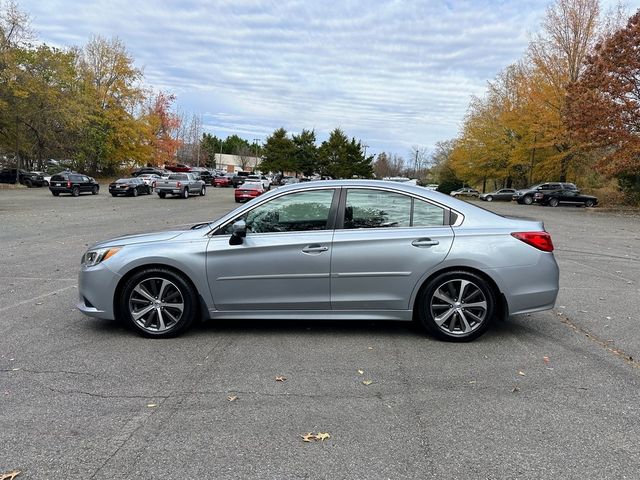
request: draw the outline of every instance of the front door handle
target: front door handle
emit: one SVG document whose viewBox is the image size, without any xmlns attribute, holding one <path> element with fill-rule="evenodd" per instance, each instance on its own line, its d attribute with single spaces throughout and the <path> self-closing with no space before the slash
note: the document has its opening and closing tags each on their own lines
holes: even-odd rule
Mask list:
<svg viewBox="0 0 640 480">
<path fill-rule="evenodd" d="M 313 244 L 305 247 L 302 250 L 303 253 L 319 253 L 324 252 L 328 250 L 328 246 L 322 246 L 318 244 Z"/>
<path fill-rule="evenodd" d="M 418 247 L 428 247 L 432 246 L 439 245 L 439 241 L 437 240 L 433 240 L 429 238 L 420 238 L 422 239 L 417 239 L 412 242 L 412 245 Z"/>
</svg>

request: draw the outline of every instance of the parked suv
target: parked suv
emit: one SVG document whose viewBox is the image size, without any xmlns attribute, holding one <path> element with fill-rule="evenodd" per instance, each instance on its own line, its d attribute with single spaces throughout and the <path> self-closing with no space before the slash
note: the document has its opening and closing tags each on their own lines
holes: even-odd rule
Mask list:
<svg viewBox="0 0 640 480">
<path fill-rule="evenodd" d="M 543 183 L 537 184 L 526 189 L 518 190 L 513 194 L 512 199 L 521 204 L 529 205 L 533 203 L 535 194 L 539 192 L 545 193 L 546 192 L 560 190 L 577 190 L 576 185 L 572 183 L 560 182 L 547 182 Z"/>
<path fill-rule="evenodd" d="M 51 177 L 49 188 L 53 196 L 57 196 L 61 193 L 68 193 L 76 197 L 85 192 L 95 195 L 99 193 L 99 184 L 91 177 L 73 172 L 62 172 Z"/>
<path fill-rule="evenodd" d="M 28 172 L 23 169 L 3 169 L 0 173 L 0 183 L 6 183 L 13 184 L 20 183 L 30 188 L 35 186 L 40 187 L 44 186 L 45 184 L 44 176 L 38 173 L 32 172 Z"/>
</svg>

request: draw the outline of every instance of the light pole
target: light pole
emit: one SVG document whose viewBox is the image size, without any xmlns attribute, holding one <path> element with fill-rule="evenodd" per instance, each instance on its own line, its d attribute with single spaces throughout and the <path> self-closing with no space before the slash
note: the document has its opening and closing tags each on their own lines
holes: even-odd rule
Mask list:
<svg viewBox="0 0 640 480">
<path fill-rule="evenodd" d="M 364 153 L 364 157 L 366 160 L 366 156 L 367 148 L 370 146 L 365 144 L 363 145 Z"/>
<path fill-rule="evenodd" d="M 255 146 L 255 155 L 254 166 L 254 170 L 256 170 L 258 165 L 258 143 L 260 139 L 259 138 L 255 138 L 253 139 Z"/>
</svg>

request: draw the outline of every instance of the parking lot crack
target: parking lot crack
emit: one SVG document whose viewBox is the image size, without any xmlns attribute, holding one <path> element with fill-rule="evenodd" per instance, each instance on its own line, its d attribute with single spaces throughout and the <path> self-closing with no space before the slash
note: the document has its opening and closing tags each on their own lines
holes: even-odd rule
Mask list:
<svg viewBox="0 0 640 480">
<path fill-rule="evenodd" d="M 161 395 L 153 393 L 146 395 L 132 395 L 110 394 L 99 393 L 86 391 L 82 390 L 68 389 L 59 389 L 48 386 L 44 386 L 53 392 L 63 394 L 71 394 L 69 395 L 77 394 L 84 395 L 92 397 L 108 399 L 145 399 L 147 400 L 151 398 L 156 399 L 160 399 L 165 400 L 171 397 L 170 395 Z"/>
<path fill-rule="evenodd" d="M 614 342 L 610 340 L 604 340 L 592 332 L 578 325 L 578 324 L 565 314 L 560 317 L 561 322 L 570 328 L 575 332 L 584 336 L 588 339 L 627 364 L 635 368 L 640 368 L 640 362 L 631 355 L 620 348 L 615 346 Z"/>
</svg>

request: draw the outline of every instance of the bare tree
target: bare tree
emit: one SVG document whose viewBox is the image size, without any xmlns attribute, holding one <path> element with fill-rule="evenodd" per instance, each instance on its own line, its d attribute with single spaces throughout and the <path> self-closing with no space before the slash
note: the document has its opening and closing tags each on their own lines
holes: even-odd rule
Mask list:
<svg viewBox="0 0 640 480">
<path fill-rule="evenodd" d="M 239 147 L 236 153 L 238 157 L 240 166 L 243 171 L 247 170 L 247 169 L 251 164 L 254 160 L 254 156 L 252 154 L 251 148 L 243 145 Z"/>
</svg>

